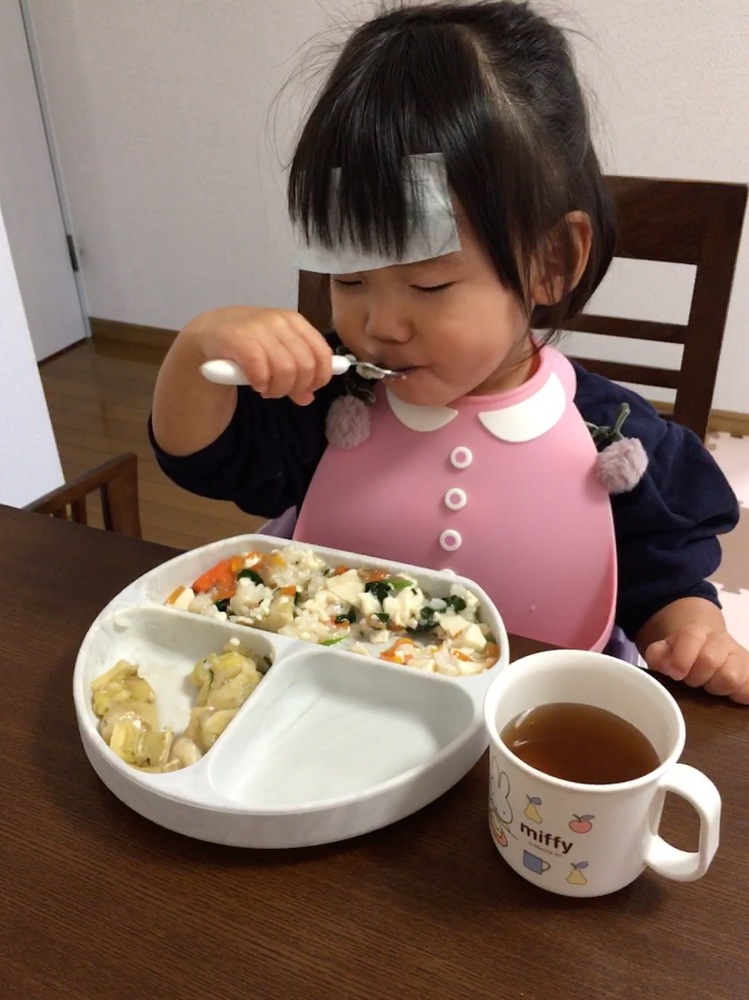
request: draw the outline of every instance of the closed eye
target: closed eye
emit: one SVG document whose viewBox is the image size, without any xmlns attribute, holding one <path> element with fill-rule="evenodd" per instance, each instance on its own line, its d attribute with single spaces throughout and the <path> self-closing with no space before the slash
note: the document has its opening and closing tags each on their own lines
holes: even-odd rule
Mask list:
<svg viewBox="0 0 749 1000">
<path fill-rule="evenodd" d="M 339 278 L 333 278 L 334 282 L 337 286 L 348 287 L 352 287 L 357 286 L 362 284 L 361 280 L 355 279 L 348 280 L 344 280 Z"/>
<path fill-rule="evenodd" d="M 419 291 L 430 294 L 431 293 L 436 293 L 444 290 L 452 286 L 454 282 L 445 283 L 433 286 L 424 286 L 412 285 L 411 287 Z"/>
</svg>

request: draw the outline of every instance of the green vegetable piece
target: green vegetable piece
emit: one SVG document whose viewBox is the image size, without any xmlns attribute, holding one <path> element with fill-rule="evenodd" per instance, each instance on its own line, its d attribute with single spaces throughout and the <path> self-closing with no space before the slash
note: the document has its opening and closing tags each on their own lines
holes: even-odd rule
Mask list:
<svg viewBox="0 0 749 1000">
<path fill-rule="evenodd" d="M 230 602 L 230 598 L 225 598 L 214 602 L 217 609 L 222 612 L 226 612 L 229 606 Z"/>
<path fill-rule="evenodd" d="M 380 621 L 386 624 L 390 622 L 390 618 L 389 614 L 382 612 L 378 612 L 380 613 L 375 613 L 375 617 Z"/>
<path fill-rule="evenodd" d="M 356 609 L 351 606 L 347 612 L 337 615 L 335 619 L 335 623 L 340 624 L 347 622 L 350 623 L 355 623 L 357 619 Z"/>
<path fill-rule="evenodd" d="M 419 621 L 416 626 L 408 629 L 407 631 L 413 633 L 417 633 L 429 631 L 434 628 L 434 617 L 436 610 L 429 606 L 425 606 L 421 609 Z"/>
<path fill-rule="evenodd" d="M 237 579 L 244 578 L 248 578 L 256 584 L 265 585 L 264 581 L 260 575 L 255 571 L 251 569 L 243 569 L 237 574 Z"/>
<path fill-rule="evenodd" d="M 321 640 L 318 644 L 325 646 L 332 646 L 344 640 L 345 636 Z"/>
<path fill-rule="evenodd" d="M 399 577 L 389 577 L 383 582 L 391 586 L 396 592 L 407 588 L 408 587 L 413 587 L 412 581 Z"/>
<path fill-rule="evenodd" d="M 448 608 L 451 608 L 454 612 L 459 613 L 466 609 L 467 605 L 466 601 L 462 598 L 458 596 L 453 595 L 445 599 Z"/>
<path fill-rule="evenodd" d="M 371 581 L 365 584 L 365 592 L 371 593 L 382 603 L 389 594 L 392 588 L 390 583 L 385 580 L 381 581 Z"/>
</svg>

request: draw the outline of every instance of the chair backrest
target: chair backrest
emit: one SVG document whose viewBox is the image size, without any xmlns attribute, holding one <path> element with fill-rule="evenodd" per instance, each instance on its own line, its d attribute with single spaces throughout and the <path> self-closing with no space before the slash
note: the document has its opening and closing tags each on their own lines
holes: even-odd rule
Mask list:
<svg viewBox="0 0 749 1000">
<path fill-rule="evenodd" d="M 678 324 L 629 319 L 585 313 L 569 323 L 565 328 L 609 336 L 684 345 L 679 369 L 662 368 L 640 363 L 579 359 L 585 368 L 617 381 L 675 389 L 675 402 L 670 416 L 705 439 L 747 199 L 747 185 L 735 184 L 609 176 L 608 180 L 618 209 L 620 232 L 616 257 L 695 265 L 696 271 L 687 324 Z"/>
<path fill-rule="evenodd" d="M 25 506 L 23 510 L 49 515 L 83 524 L 88 524 L 87 498 L 98 491 L 100 495 L 103 522 L 106 529 L 113 532 L 138 538 L 142 537 L 141 531 L 138 496 L 137 455 L 129 451 L 107 461 Z"/>
<path fill-rule="evenodd" d="M 584 314 L 568 324 L 567 329 L 618 337 L 684 345 L 679 369 L 667 369 L 639 363 L 579 359 L 585 368 L 617 381 L 675 389 L 676 395 L 672 418 L 705 438 L 747 198 L 747 186 L 739 184 L 637 178 L 612 176 L 607 178 L 617 206 L 620 229 L 618 257 L 696 265 L 696 273 L 687 325 Z M 317 329 L 326 330 L 330 324 L 330 301 L 327 275 L 300 272 L 298 309 Z"/>
</svg>

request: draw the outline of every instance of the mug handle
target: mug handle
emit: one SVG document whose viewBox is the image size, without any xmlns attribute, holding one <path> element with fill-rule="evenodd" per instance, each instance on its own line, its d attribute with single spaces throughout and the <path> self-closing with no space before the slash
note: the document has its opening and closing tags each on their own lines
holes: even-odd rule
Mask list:
<svg viewBox="0 0 749 1000">
<path fill-rule="evenodd" d="M 652 836 L 646 848 L 644 859 L 645 864 L 661 875 L 677 881 L 692 881 L 704 876 L 718 848 L 721 807 L 720 795 L 714 783 L 697 769 L 685 764 L 676 764 L 663 776 L 658 785 L 661 804 L 666 792 L 671 791 L 687 800 L 697 812 L 700 818 L 699 846 L 697 852 L 686 852 L 672 846 L 656 833 Z"/>
</svg>

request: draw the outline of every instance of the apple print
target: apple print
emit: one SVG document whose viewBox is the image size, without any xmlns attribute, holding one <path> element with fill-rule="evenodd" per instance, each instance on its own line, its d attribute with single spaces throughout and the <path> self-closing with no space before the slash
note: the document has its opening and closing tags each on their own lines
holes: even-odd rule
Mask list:
<svg viewBox="0 0 749 1000">
<path fill-rule="evenodd" d="M 569 828 L 574 832 L 580 834 L 584 834 L 588 832 L 592 829 L 593 825 L 590 821 L 596 818 L 592 815 L 581 815 L 573 814 L 574 818 L 569 824 Z"/>
</svg>

